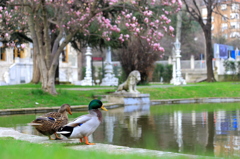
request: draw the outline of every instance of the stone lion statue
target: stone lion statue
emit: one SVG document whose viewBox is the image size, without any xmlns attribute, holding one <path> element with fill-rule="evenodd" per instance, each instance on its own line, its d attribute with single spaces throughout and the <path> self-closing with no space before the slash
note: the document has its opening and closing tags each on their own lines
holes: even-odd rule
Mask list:
<svg viewBox="0 0 240 159">
<path fill-rule="evenodd" d="M 140 72 L 136 70 L 135 70 L 131 72 L 128 77 L 126 81 L 118 86 L 118 88 L 116 92 L 125 92 L 134 93 L 138 93 L 140 92 L 136 90 L 136 86 L 137 84 L 141 79 Z"/>
</svg>

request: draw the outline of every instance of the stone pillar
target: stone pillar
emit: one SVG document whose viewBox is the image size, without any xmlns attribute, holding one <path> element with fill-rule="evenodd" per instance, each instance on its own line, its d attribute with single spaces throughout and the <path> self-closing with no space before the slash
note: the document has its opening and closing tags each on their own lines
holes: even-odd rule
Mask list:
<svg viewBox="0 0 240 159">
<path fill-rule="evenodd" d="M 239 60 L 240 62 L 239 50 L 240 49 L 236 48 L 235 52 L 235 56 L 236 64 Z M 239 67 L 235 67 L 237 68 L 236 71 L 236 72 L 240 72 Z"/>
<path fill-rule="evenodd" d="M 172 84 L 174 84 L 176 81 L 176 63 L 175 50 L 176 49 L 172 48 L 172 78 L 170 82 Z"/>
<path fill-rule="evenodd" d="M 172 57 L 170 55 L 168 59 L 168 64 L 172 64 Z"/>
<path fill-rule="evenodd" d="M 240 57 L 238 53 L 239 53 L 239 49 L 237 48 L 236 47 L 235 54 L 235 59 L 238 61 L 240 61 Z"/>
<path fill-rule="evenodd" d="M 86 78 L 88 79 L 92 79 L 92 69 L 91 65 L 92 57 L 91 48 L 89 47 L 87 47 L 87 51 L 85 55 L 86 55 Z"/>
<path fill-rule="evenodd" d="M 179 81 L 178 77 L 179 79 L 181 76 L 181 64 L 180 57 L 181 59 L 180 50 L 179 48 L 176 48 L 176 78 L 178 79 L 178 83 Z M 178 40 L 178 38 L 176 42 L 177 44 Z"/>
<path fill-rule="evenodd" d="M 181 69 L 181 65 L 180 56 L 181 58 L 180 52 L 181 52 L 180 48 L 181 44 L 178 40 L 177 38 L 175 44 L 174 42 L 176 57 L 176 79 L 174 85 L 177 85 L 186 84 L 186 81 L 182 78 Z"/>
<path fill-rule="evenodd" d="M 194 70 L 195 68 L 195 64 L 194 55 L 191 55 L 190 63 L 191 65 L 191 69 Z"/>
<path fill-rule="evenodd" d="M 7 48 L 6 49 L 6 57 L 7 59 L 6 60 L 8 64 L 12 64 L 13 62 L 13 47 L 9 47 Z"/>
<path fill-rule="evenodd" d="M 83 80 L 81 82 L 80 80 L 80 85 L 86 86 L 90 86 L 94 85 L 92 78 L 92 64 L 91 66 L 92 57 L 91 48 L 89 47 L 87 47 L 87 50 L 85 56 L 86 54 L 86 74 Z"/>
<path fill-rule="evenodd" d="M 221 62 L 220 58 L 216 58 L 215 65 L 218 76 L 219 74 L 223 74 L 221 73 L 222 67 L 221 66 Z"/>
<path fill-rule="evenodd" d="M 105 67 L 104 66 L 105 74 L 103 80 L 102 78 L 102 83 L 99 85 L 104 86 L 117 86 L 118 84 L 118 78 L 116 78 L 113 72 L 113 67 L 111 57 L 111 49 L 109 46 L 106 54 L 106 59 L 104 63 Z"/>
</svg>

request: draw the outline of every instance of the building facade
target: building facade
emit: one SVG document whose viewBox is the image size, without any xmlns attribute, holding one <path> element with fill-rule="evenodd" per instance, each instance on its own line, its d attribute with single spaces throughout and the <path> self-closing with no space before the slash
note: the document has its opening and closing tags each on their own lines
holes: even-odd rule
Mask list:
<svg viewBox="0 0 240 159">
<path fill-rule="evenodd" d="M 11 47 L 13 46 L 0 46 L 0 85 L 10 85 L 17 84 L 28 83 L 32 80 L 33 70 L 33 60 L 32 56 L 33 52 L 33 45 L 30 43 L 26 43 L 28 44 L 25 44 L 21 46 Z M 66 82 L 71 82 L 71 83 L 78 80 L 78 69 L 77 52 L 76 50 L 72 48 L 70 44 L 68 44 L 64 49 L 64 50 L 60 56 L 59 61 L 59 81 Z"/>
<path fill-rule="evenodd" d="M 240 0 L 219 0 L 218 3 L 219 3 L 214 9 L 214 11 L 212 15 L 212 36 L 215 37 L 224 37 L 227 41 L 231 41 L 237 38 L 240 38 Z M 204 20 L 208 19 L 207 18 L 207 8 L 203 6 L 202 11 L 202 15 Z"/>
</svg>

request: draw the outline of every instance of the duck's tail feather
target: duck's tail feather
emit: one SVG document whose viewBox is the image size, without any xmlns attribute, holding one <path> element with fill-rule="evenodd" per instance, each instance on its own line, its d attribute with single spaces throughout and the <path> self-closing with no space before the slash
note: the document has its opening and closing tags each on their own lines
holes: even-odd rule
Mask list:
<svg viewBox="0 0 240 159">
<path fill-rule="evenodd" d="M 64 136 L 69 138 L 72 133 L 72 132 L 74 128 L 75 127 L 69 126 L 63 126 L 65 127 L 61 127 L 56 133 L 58 134 L 62 134 Z"/>
<path fill-rule="evenodd" d="M 37 123 L 28 123 L 28 125 L 33 126 L 38 126 L 43 124 Z"/>
<path fill-rule="evenodd" d="M 69 131 L 61 131 L 59 132 L 55 132 L 58 134 L 63 134 L 61 135 L 72 133 Z"/>
</svg>

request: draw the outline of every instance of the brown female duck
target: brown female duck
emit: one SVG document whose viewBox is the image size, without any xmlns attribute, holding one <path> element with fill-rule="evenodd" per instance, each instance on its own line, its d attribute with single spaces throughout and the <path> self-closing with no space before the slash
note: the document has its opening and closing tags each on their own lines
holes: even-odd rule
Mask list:
<svg viewBox="0 0 240 159">
<path fill-rule="evenodd" d="M 71 110 L 70 105 L 66 104 L 63 104 L 58 111 L 59 112 L 50 112 L 39 117 L 32 121 L 32 122 L 28 124 L 31 125 L 35 127 L 37 131 L 44 135 L 48 136 L 50 140 L 52 140 L 51 135 L 54 134 L 55 134 L 56 139 L 61 139 L 56 133 L 57 130 L 61 127 L 67 124 L 68 122 L 68 117 L 67 113 L 69 113 L 71 116 L 72 114 Z"/>
</svg>

